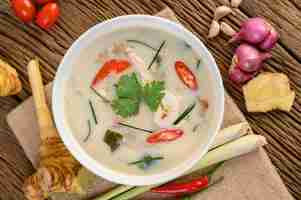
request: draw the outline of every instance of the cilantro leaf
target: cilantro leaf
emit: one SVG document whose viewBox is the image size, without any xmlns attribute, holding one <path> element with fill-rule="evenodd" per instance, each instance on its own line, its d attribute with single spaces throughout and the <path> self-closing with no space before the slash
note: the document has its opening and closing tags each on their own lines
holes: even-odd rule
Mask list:
<svg viewBox="0 0 301 200">
<path fill-rule="evenodd" d="M 164 82 L 162 81 L 152 81 L 151 83 L 147 83 L 144 87 L 143 90 L 143 94 L 144 100 L 149 107 L 151 111 L 155 112 L 160 104 L 165 94 L 163 91 L 165 88 Z"/>
<path fill-rule="evenodd" d="M 142 87 L 139 81 L 138 80 L 136 73 L 134 73 L 130 75 L 125 75 L 121 77 L 117 84 L 116 89 L 116 93 L 119 98 L 127 98 L 136 99 L 140 99 L 142 94 Z"/>
<path fill-rule="evenodd" d="M 113 100 L 111 105 L 113 110 L 115 111 L 115 113 L 125 118 L 128 117 L 132 116 L 138 113 L 139 109 L 139 105 L 140 101 L 136 99 L 124 98 L 117 98 Z"/>
</svg>

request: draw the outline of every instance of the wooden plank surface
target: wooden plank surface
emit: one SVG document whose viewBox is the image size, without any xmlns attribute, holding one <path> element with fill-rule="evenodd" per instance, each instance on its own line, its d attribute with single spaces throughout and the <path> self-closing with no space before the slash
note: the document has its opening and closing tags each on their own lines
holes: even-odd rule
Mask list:
<svg viewBox="0 0 301 200">
<path fill-rule="evenodd" d="M 228 38 L 223 35 L 213 40 L 205 39 L 215 6 L 221 5 L 219 1 L 207 0 L 63 0 L 59 1 L 62 9 L 62 15 L 57 25 L 50 31 L 44 31 L 33 25 L 23 25 L 13 16 L 9 8 L 8 0 L 1 0 L 0 5 L 0 57 L 6 60 L 16 68 L 20 74 L 24 87 L 23 93 L 13 98 L 1 98 L 0 117 L 0 178 L 0 199 L 23 199 L 20 187 L 24 177 L 32 172 L 32 168 L 3 119 L 9 109 L 13 108 L 19 102 L 30 95 L 27 75 L 25 70 L 27 62 L 37 55 L 42 61 L 43 68 L 42 70 L 45 83 L 52 80 L 56 69 L 62 57 L 68 48 L 79 35 L 92 26 L 106 19 L 121 15 L 137 13 L 152 14 L 157 12 L 167 5 L 174 10 L 182 23 L 197 35 L 212 52 L 221 70 L 226 88 L 244 113 L 251 125 L 255 133 L 265 135 L 270 144 L 265 148 L 287 186 L 296 199 L 301 199 L 301 109 L 300 105 L 301 83 L 301 0 L 244 0 L 241 11 L 235 11 L 236 14 L 224 19 L 237 29 L 242 20 L 257 15 L 266 17 L 278 28 L 281 34 L 281 39 L 273 53 L 273 58 L 265 64 L 265 71 L 282 71 L 290 77 L 293 87 L 297 94 L 297 98 L 293 109 L 290 113 L 276 112 L 265 114 L 250 114 L 246 112 L 240 88 L 227 80 L 227 71 L 233 53 L 233 47 L 226 44 Z"/>
</svg>

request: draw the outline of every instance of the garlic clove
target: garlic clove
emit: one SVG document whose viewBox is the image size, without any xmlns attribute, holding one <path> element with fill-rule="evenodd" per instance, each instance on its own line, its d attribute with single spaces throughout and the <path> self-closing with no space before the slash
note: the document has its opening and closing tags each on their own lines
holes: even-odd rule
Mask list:
<svg viewBox="0 0 301 200">
<path fill-rule="evenodd" d="M 221 2 L 223 5 L 230 6 L 230 0 L 221 0 Z"/>
<path fill-rule="evenodd" d="M 214 20 L 218 21 L 229 14 L 232 13 L 232 9 L 230 7 L 226 6 L 222 6 L 218 7 L 215 11 L 214 16 Z"/>
<path fill-rule="evenodd" d="M 221 22 L 221 23 L 220 27 L 222 32 L 227 35 L 232 37 L 233 36 L 236 34 L 236 31 L 228 24 L 224 22 Z"/>
<path fill-rule="evenodd" d="M 214 20 L 213 20 L 210 27 L 208 35 L 208 38 L 213 38 L 217 36 L 220 32 L 220 26 L 218 22 Z"/>
<path fill-rule="evenodd" d="M 242 2 L 242 0 L 231 0 L 231 6 L 234 8 L 238 8 Z"/>
</svg>

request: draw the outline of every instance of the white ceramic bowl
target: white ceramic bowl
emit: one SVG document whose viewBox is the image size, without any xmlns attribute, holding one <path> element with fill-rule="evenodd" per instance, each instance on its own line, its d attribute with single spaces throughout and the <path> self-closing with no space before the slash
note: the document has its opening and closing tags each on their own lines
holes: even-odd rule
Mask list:
<svg viewBox="0 0 301 200">
<path fill-rule="evenodd" d="M 140 15 L 130 15 L 115 18 L 96 25 L 79 37 L 69 49 L 63 59 L 59 67 L 55 78 L 52 98 L 54 118 L 59 133 L 63 141 L 74 157 L 84 166 L 96 174 L 110 181 L 122 184 L 131 185 L 148 185 L 166 182 L 175 178 L 181 175 L 188 170 L 201 159 L 208 150 L 222 123 L 224 108 L 224 90 L 222 80 L 217 66 L 212 56 L 202 42 L 195 36 L 181 25 L 162 18 L 152 16 Z M 202 138 L 200 142 L 200 146 L 193 152 L 180 164 L 171 169 L 162 172 L 157 174 L 141 176 L 127 174 L 119 171 L 115 171 L 105 166 L 91 157 L 82 147 L 73 135 L 65 117 L 64 96 L 65 85 L 71 74 L 72 68 L 80 57 L 82 52 L 97 39 L 99 39 L 103 36 L 122 29 L 133 27 L 139 27 L 157 29 L 165 31 L 174 34 L 178 37 L 186 42 L 201 56 L 206 72 L 212 78 L 208 84 L 212 85 L 214 89 L 211 96 L 209 110 L 210 116 L 208 124 L 208 131 L 202 134 Z"/>
</svg>

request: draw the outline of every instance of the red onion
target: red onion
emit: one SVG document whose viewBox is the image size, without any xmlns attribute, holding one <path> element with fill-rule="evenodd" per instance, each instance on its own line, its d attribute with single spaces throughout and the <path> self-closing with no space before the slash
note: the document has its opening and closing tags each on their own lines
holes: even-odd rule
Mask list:
<svg viewBox="0 0 301 200">
<path fill-rule="evenodd" d="M 279 35 L 277 31 L 276 31 L 272 26 L 269 34 L 265 39 L 264 41 L 259 44 L 259 48 L 263 50 L 269 50 L 273 48 L 276 44 L 279 38 Z"/>
<path fill-rule="evenodd" d="M 264 19 L 259 17 L 255 17 L 248 20 L 243 23 L 239 32 L 234 35 L 230 42 L 234 42 L 245 41 L 252 44 L 258 44 L 263 41 L 264 41 L 267 36 L 269 35 L 270 31 L 270 27 L 271 27 Z"/>
<path fill-rule="evenodd" d="M 229 79 L 236 83 L 241 84 L 247 81 L 252 79 L 255 76 L 256 72 L 254 73 L 248 73 L 241 70 L 237 65 L 233 65 L 233 67 L 232 65 L 229 71 Z"/>
<path fill-rule="evenodd" d="M 267 59 L 271 57 L 271 54 L 266 52 L 262 52 L 260 51 L 256 48 L 248 44 L 242 44 L 236 49 L 233 61 L 234 62 L 233 64 L 238 66 L 242 71 L 249 72 L 254 72 L 260 70 L 261 66 L 262 68 L 262 63 Z"/>
</svg>

